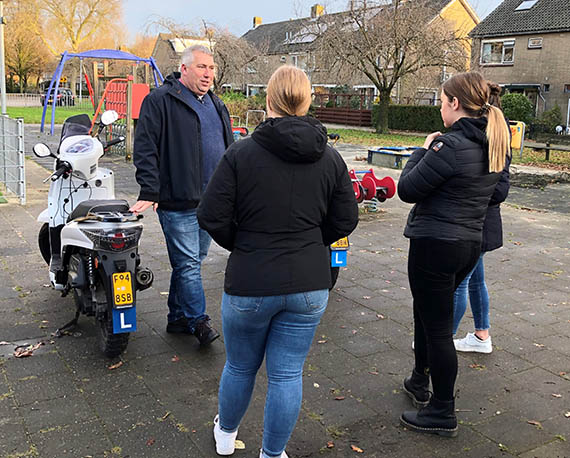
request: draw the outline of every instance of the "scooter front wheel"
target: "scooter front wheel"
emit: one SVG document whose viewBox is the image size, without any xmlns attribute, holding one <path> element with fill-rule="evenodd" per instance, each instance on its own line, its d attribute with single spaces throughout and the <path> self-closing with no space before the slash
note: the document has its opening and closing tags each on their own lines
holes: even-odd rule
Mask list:
<svg viewBox="0 0 570 458">
<path fill-rule="evenodd" d="M 41 228 L 38 235 L 38 243 L 41 254 L 43 258 L 48 265 L 50 264 L 51 254 L 50 242 L 49 237 L 49 227 L 48 223 L 44 223 Z"/>
<path fill-rule="evenodd" d="M 99 342 L 101 350 L 106 357 L 112 358 L 120 355 L 127 347 L 130 333 L 125 333 L 113 334 L 113 326 L 112 319 L 106 317 L 106 319 L 98 321 L 99 327 Z"/>
</svg>

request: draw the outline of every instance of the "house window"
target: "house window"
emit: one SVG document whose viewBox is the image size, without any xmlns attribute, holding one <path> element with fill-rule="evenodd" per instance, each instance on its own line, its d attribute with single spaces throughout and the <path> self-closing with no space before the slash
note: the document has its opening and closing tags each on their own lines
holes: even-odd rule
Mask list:
<svg viewBox="0 0 570 458">
<path fill-rule="evenodd" d="M 531 49 L 538 49 L 542 48 L 542 45 L 543 41 L 542 37 L 538 37 L 534 38 L 529 38 L 528 41 L 528 48 Z"/>
<path fill-rule="evenodd" d="M 550 92 L 550 84 L 544 84 L 543 87 L 543 89 L 545 93 Z"/>
<path fill-rule="evenodd" d="M 516 9 L 515 7 L 515 11 L 520 11 L 527 10 L 531 8 L 536 4 L 538 0 L 524 0 Z"/>
<path fill-rule="evenodd" d="M 565 84 L 564 87 L 564 92 L 566 93 L 570 93 L 570 84 Z"/>
<path fill-rule="evenodd" d="M 482 42 L 481 59 L 481 64 L 510 64 L 514 63 L 514 54 L 515 40 L 506 40 L 504 41 L 492 41 Z"/>
</svg>

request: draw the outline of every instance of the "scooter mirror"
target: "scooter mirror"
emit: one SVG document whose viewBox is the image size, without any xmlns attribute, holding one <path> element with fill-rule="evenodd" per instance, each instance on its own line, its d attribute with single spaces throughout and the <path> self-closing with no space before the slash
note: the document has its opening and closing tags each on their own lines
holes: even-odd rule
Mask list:
<svg viewBox="0 0 570 458">
<path fill-rule="evenodd" d="M 36 156 L 41 158 L 44 157 L 48 157 L 52 155 L 50 148 L 45 144 L 41 143 L 37 144 L 33 146 L 33 151 Z"/>
<path fill-rule="evenodd" d="M 103 112 L 100 119 L 102 125 L 108 126 L 109 125 L 115 122 L 118 118 L 118 114 L 116 111 L 112 110 L 108 110 L 104 112 Z"/>
</svg>

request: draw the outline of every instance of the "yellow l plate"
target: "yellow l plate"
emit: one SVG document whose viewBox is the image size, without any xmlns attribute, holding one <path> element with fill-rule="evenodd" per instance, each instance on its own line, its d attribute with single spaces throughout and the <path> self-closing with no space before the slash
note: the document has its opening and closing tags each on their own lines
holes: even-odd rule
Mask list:
<svg viewBox="0 0 570 458">
<path fill-rule="evenodd" d="M 132 304 L 133 300 L 131 274 L 130 272 L 121 272 L 112 274 L 113 292 L 114 302 L 115 306 L 124 306 Z"/>
<path fill-rule="evenodd" d="M 348 237 L 345 237 L 338 240 L 331 245 L 331 249 L 345 249 L 349 248 L 349 246 Z"/>
</svg>

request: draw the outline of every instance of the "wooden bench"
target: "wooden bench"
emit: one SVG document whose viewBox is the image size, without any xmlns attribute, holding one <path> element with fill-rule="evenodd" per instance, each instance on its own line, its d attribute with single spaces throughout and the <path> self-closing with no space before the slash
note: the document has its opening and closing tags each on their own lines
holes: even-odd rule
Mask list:
<svg viewBox="0 0 570 458">
<path fill-rule="evenodd" d="M 562 145 L 553 145 L 549 142 L 543 143 L 545 144 L 530 142 L 525 142 L 524 146 L 531 148 L 534 151 L 541 152 L 545 151 L 545 160 L 549 162 L 550 156 L 550 151 L 552 150 L 559 151 L 563 151 L 570 152 L 570 146 Z"/>
</svg>

